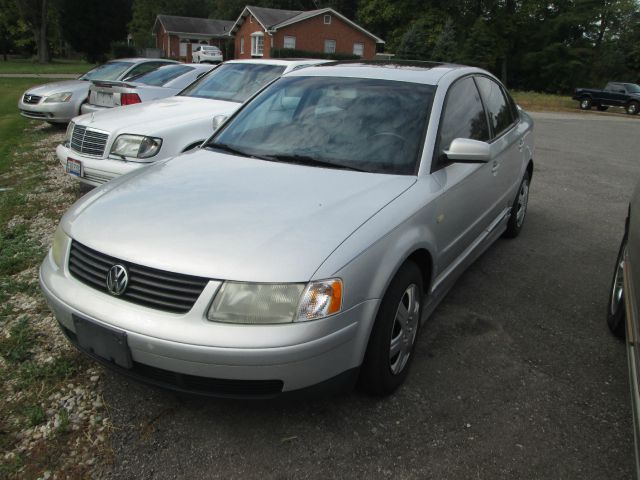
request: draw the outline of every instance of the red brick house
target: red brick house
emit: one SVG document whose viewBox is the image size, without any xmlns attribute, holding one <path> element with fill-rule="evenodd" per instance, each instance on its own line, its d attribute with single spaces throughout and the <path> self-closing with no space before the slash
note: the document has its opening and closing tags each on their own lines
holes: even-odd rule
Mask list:
<svg viewBox="0 0 640 480">
<path fill-rule="evenodd" d="M 205 44 L 218 46 L 222 50 L 224 58 L 228 59 L 226 48 L 226 43 L 230 38 L 230 32 L 235 22 L 222 20 L 163 15 L 158 15 L 152 30 L 156 37 L 156 48 L 161 49 L 165 58 L 179 59 L 188 62 L 192 60 L 191 54 L 198 44 Z"/>
<path fill-rule="evenodd" d="M 327 8 L 309 11 L 296 11 L 246 6 L 231 29 L 231 35 L 235 35 L 235 59 L 256 58 L 270 58 L 273 49 L 291 48 L 299 50 L 328 53 L 355 54 L 364 59 L 374 59 L 377 44 L 384 44 L 384 41 L 331 8 Z"/>
</svg>

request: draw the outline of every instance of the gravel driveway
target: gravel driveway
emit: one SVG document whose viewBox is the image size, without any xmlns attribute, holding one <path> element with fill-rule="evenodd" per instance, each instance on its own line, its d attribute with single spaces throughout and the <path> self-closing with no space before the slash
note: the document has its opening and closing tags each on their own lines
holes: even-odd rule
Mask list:
<svg viewBox="0 0 640 480">
<path fill-rule="evenodd" d="M 629 479 L 633 473 L 633 439 L 624 345 L 609 334 L 604 320 L 609 283 L 624 222 L 627 202 L 639 173 L 637 122 L 625 118 L 560 114 L 536 114 L 537 150 L 528 221 L 517 240 L 500 240 L 464 274 L 423 330 L 408 383 L 392 397 L 380 400 L 354 393 L 339 398 L 282 403 L 240 402 L 187 398 L 138 384 L 111 373 L 104 374 L 103 395 L 112 413 L 114 464 L 97 475 L 112 478 L 392 478 L 479 479 Z"/>
</svg>

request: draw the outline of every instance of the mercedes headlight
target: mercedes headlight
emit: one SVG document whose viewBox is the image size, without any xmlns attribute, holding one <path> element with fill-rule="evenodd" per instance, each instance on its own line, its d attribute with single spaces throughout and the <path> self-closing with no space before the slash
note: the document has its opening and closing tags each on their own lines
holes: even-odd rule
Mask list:
<svg viewBox="0 0 640 480">
<path fill-rule="evenodd" d="M 342 307 L 342 281 L 338 279 L 332 279 L 305 284 L 271 284 L 226 282 L 220 287 L 208 312 L 207 317 L 211 321 L 227 323 L 246 324 L 278 324 L 319 319 L 338 313 Z"/>
<path fill-rule="evenodd" d="M 70 101 L 72 97 L 72 92 L 61 92 L 52 95 L 45 98 L 44 103 L 61 103 Z"/>
<path fill-rule="evenodd" d="M 54 235 L 53 243 L 51 248 L 52 256 L 54 262 L 58 268 L 62 268 L 67 246 L 67 241 L 68 237 L 65 233 L 59 224 Z"/>
<path fill-rule="evenodd" d="M 111 148 L 110 153 L 121 157 L 137 158 L 144 159 L 152 157 L 158 153 L 162 144 L 162 139 L 153 137 L 126 134 L 118 136 Z"/>
</svg>

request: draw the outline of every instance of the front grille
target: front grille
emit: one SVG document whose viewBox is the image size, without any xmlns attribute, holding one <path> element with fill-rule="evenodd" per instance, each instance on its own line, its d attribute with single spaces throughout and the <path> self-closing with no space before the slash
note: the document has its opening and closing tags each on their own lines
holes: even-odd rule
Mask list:
<svg viewBox="0 0 640 480">
<path fill-rule="evenodd" d="M 89 181 L 91 181 L 99 184 L 103 184 L 111 180 L 111 177 L 110 177 L 96 173 L 85 170 L 84 170 L 83 174 L 83 178 Z"/>
<path fill-rule="evenodd" d="M 25 94 L 23 98 L 23 102 L 29 104 L 37 104 L 41 101 L 42 97 L 41 96 Z"/>
<path fill-rule="evenodd" d="M 127 262 L 102 254 L 77 242 L 73 241 L 71 246 L 69 262 L 69 269 L 72 275 L 81 282 L 98 290 L 108 293 L 106 282 L 107 275 L 112 266 L 119 264 L 124 266 L 128 273 L 128 284 L 124 292 L 118 298 L 134 303 L 159 310 L 175 313 L 186 313 L 191 309 L 208 282 L 209 279 L 164 271 Z"/>
<path fill-rule="evenodd" d="M 81 125 L 76 124 L 74 127 L 71 139 L 70 145 L 73 150 L 80 153 L 95 156 L 102 156 L 104 152 L 108 138 L 108 134 L 93 130 Z"/>
</svg>

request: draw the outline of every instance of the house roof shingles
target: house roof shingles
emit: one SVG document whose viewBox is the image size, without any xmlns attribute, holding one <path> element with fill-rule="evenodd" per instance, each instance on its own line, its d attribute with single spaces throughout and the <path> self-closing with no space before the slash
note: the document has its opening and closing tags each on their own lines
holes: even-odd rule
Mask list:
<svg viewBox="0 0 640 480">
<path fill-rule="evenodd" d="M 266 28 L 271 28 L 276 25 L 306 12 L 301 11 L 276 9 L 252 6 L 245 7 L 250 10 L 259 22 Z"/>
<path fill-rule="evenodd" d="M 157 19 L 163 26 L 167 33 L 180 33 L 215 36 L 227 36 L 234 24 L 233 21 L 199 18 L 165 15 L 158 15 Z"/>
</svg>

